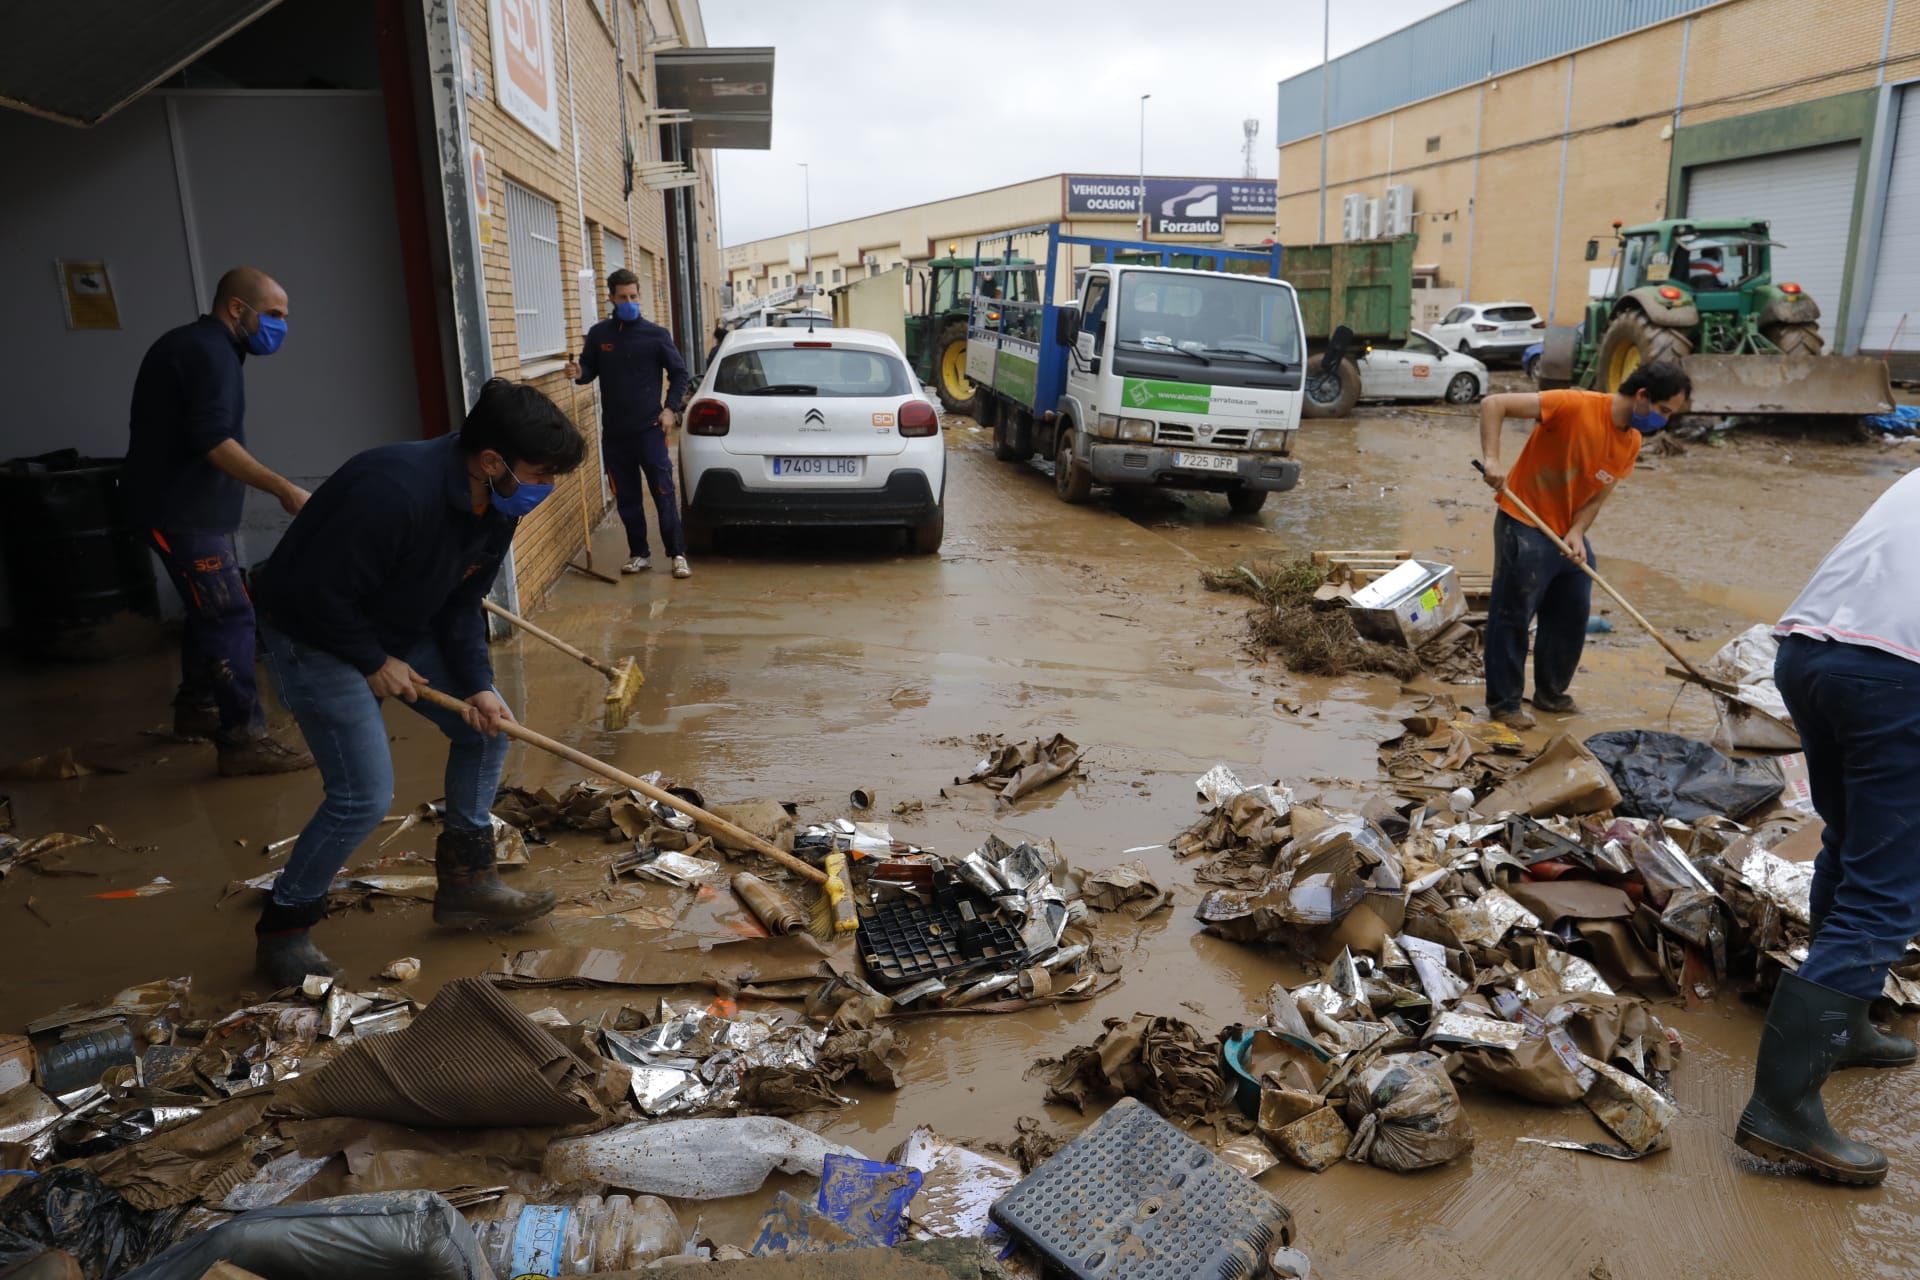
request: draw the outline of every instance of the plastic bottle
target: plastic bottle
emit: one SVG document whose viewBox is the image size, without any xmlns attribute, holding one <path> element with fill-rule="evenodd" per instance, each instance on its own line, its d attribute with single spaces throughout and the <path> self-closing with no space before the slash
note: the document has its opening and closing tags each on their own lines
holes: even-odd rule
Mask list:
<svg viewBox="0 0 1920 1280">
<path fill-rule="evenodd" d="M 497 1277 L 568 1276 L 632 1269 L 680 1251 L 686 1238 L 675 1213 L 665 1201 L 653 1196 L 584 1196 L 565 1203 L 529 1203 L 522 1195 L 510 1194 L 491 1204 L 478 1207 L 468 1215 L 481 1251 Z"/>
</svg>

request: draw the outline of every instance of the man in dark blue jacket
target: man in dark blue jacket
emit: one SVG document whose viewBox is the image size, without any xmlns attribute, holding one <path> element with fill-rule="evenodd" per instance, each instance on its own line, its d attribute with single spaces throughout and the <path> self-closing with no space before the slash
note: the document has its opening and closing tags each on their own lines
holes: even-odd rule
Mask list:
<svg viewBox="0 0 1920 1280">
<path fill-rule="evenodd" d="M 652 496 L 662 541 L 676 579 L 691 577 L 674 484 L 669 432 L 676 426 L 689 381 L 686 366 L 667 329 L 641 318 L 637 275 L 622 267 L 607 276 L 614 315 L 589 329 L 580 359 L 568 361 L 565 372 L 581 386 L 601 380 L 603 461 L 628 538 L 629 558 L 621 567 L 624 573 L 639 573 L 651 567 L 641 477 Z M 663 409 L 662 378 L 667 382 Z"/>
<path fill-rule="evenodd" d="M 282 286 L 257 268 L 234 268 L 220 277 L 211 313 L 160 336 L 146 352 L 134 384 L 123 485 L 130 512 L 167 571 L 183 603 L 182 679 L 175 698 L 175 736 L 185 741 L 215 741 L 222 776 L 276 773 L 312 767 L 313 759 L 268 737 L 257 695 L 255 619 L 236 545 L 246 487 L 274 496 L 290 516 L 298 513 L 309 494 L 256 459 L 245 446 L 244 360 L 249 353 L 263 357 L 277 350 L 287 331 L 288 298 Z"/>
<path fill-rule="evenodd" d="M 352 458 L 321 486 L 293 523 L 260 575 L 259 602 L 269 675 L 315 751 L 326 795 L 302 831 L 256 927 L 258 969 L 279 987 L 336 971 L 308 934 L 323 915 L 332 878 L 389 811 L 395 780 L 380 700 L 398 696 L 447 735 L 451 742 L 445 776 L 446 819 L 436 850 L 435 922 L 458 928 L 510 928 L 543 915 L 555 905 L 552 893 L 511 890 L 495 871 L 491 810 L 509 742 L 497 729 L 514 718 L 494 688 L 481 605 L 511 544 L 518 521 L 552 490 L 552 478 L 578 468 L 586 447 L 575 426 L 546 396 L 528 386 L 497 379 L 487 382 L 459 434 L 369 450 Z M 416 700 L 425 685 L 465 701 L 461 716 Z"/>
</svg>

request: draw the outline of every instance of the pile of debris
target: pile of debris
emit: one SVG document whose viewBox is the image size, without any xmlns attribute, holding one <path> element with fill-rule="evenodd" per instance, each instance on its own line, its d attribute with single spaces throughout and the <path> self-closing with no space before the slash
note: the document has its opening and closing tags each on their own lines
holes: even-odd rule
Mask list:
<svg viewBox="0 0 1920 1280">
<path fill-rule="evenodd" d="M 1247 787 L 1223 766 L 1195 781 L 1204 816 L 1170 845 L 1178 854 L 1209 857 L 1195 878 L 1213 884 L 1194 913 L 1206 931 L 1235 941 L 1279 945 L 1319 972 L 1315 981 L 1273 989 L 1253 1026 L 1225 1029 L 1218 1038 L 1225 1089 L 1273 1148 L 1310 1170 L 1345 1156 L 1401 1171 L 1441 1163 L 1472 1149 L 1472 1127 L 1454 1086 L 1464 1081 L 1544 1104 L 1585 1104 L 1613 1140 L 1558 1143 L 1623 1160 L 1665 1149 L 1674 1108 L 1667 1088 L 1682 1042 L 1653 1012 L 1649 999 L 1708 1000 L 1721 985 L 1763 987 L 1806 955 L 1809 867 L 1770 849 L 1800 820 L 1794 813 L 1752 829 L 1739 824 L 1780 797 L 1780 776 L 1763 762 L 1730 760 L 1707 745 L 1662 734 L 1601 734 L 1583 744 L 1563 736 L 1531 762 L 1475 740 L 1471 722 L 1416 716 L 1390 758 L 1426 767 L 1408 794 L 1344 813 L 1297 802 L 1282 784 Z M 1124 1028 L 1110 1023 L 1107 1036 L 1054 1082 L 1054 1095 L 1078 1102 L 1081 1085 L 1153 1099 L 1178 1078 L 1187 1083 L 1178 1118 L 1220 1124 L 1203 1081 L 1191 1074 L 1210 1046 L 1189 1028 L 1128 1028 L 1160 1036 L 1159 1065 L 1131 1079 L 1111 1066 L 1138 1057 L 1112 1039 Z M 1905 1007 L 1917 1004 L 1920 949 L 1890 977 L 1886 995 Z"/>
</svg>

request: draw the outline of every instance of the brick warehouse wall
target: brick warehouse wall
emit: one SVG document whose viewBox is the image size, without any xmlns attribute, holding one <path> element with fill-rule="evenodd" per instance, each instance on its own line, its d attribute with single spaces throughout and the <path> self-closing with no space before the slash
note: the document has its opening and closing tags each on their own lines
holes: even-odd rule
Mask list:
<svg viewBox="0 0 1920 1280">
<path fill-rule="evenodd" d="M 1835 95 L 1875 84 L 1875 70 L 1846 71 L 1879 60 L 1887 13 L 1885 0 L 1859 0 L 1840 6 L 1807 6 L 1795 0 L 1734 0 L 1719 6 L 1333 130 L 1328 137 L 1327 237 L 1339 238 L 1341 198 L 1351 191 L 1378 198 L 1390 182 L 1409 182 L 1415 189 L 1417 263 L 1438 265 L 1442 286 L 1468 289 L 1475 298 L 1523 297 L 1565 325 L 1581 319 L 1586 293 L 1585 243 L 1616 217 L 1630 223 L 1666 216 L 1672 129 Z M 1319 221 L 1319 139 L 1317 133 L 1279 147 L 1278 239 L 1290 244 L 1316 240 Z M 1920 0 L 1897 0 L 1887 56 L 1895 60 L 1920 50 Z M 1564 136 L 1566 191 L 1556 256 L 1554 215 L 1562 173 Z M 1920 64 L 1896 63 L 1886 72 L 1890 81 L 1911 78 Z"/>
<path fill-rule="evenodd" d="M 604 310 L 604 232 L 625 240 L 627 264 L 655 286 L 641 301 L 648 319 L 662 320 L 670 306 L 664 196 L 636 180 L 632 196 L 623 196 L 624 170 L 620 123 L 620 98 L 624 94 L 635 167 L 659 159 L 658 131 L 646 113 L 658 105 L 653 56 L 644 52 L 649 41 L 688 34 L 675 3 L 626 0 L 544 0 L 549 5 L 559 118 L 560 145 L 556 148 L 499 106 L 488 0 L 459 0 L 458 15 L 474 59 L 483 69 L 484 97 L 468 97 L 471 138 L 485 150 L 493 237 L 481 250 L 494 373 L 538 386 L 574 418 L 589 442 L 589 462 L 523 522 L 515 542 L 515 567 L 522 604 L 529 608 L 542 598 L 582 547 L 582 503 L 596 525 L 608 509 L 600 464 L 597 387 L 575 388 L 562 372 L 564 355 L 523 362 L 518 349 L 505 191 L 509 179 L 557 206 L 563 299 L 569 347 L 576 352 L 586 329 Z M 577 274 L 584 266 L 594 272 L 593 313 L 582 316 Z M 614 17 L 617 10 L 626 44 L 625 77 L 617 68 Z M 700 150 L 690 161 L 701 174 L 711 173 L 712 153 Z M 576 187 L 573 130 L 578 129 L 579 173 Z M 712 218 L 710 199 L 702 221 Z"/>
</svg>

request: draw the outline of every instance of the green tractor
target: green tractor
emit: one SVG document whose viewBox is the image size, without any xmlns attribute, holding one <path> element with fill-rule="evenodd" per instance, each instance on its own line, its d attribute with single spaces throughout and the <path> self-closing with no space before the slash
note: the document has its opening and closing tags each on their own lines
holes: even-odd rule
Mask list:
<svg viewBox="0 0 1920 1280">
<path fill-rule="evenodd" d="M 1590 300 L 1580 327 L 1553 329 L 1546 337 L 1539 367 L 1541 388 L 1573 386 L 1612 392 L 1641 364 L 1659 360 L 1680 362 L 1694 382 L 1690 411 L 1697 414 L 1751 415 L 1875 414 L 1892 412 L 1893 400 L 1885 364 L 1869 357 L 1823 356 L 1818 304 L 1793 282 L 1773 282 L 1769 225 L 1764 220 L 1662 220 L 1615 231 L 1618 241 L 1607 295 Z M 1598 257 L 1598 241 L 1588 242 L 1588 260 Z"/>
<path fill-rule="evenodd" d="M 966 375 L 967 327 L 973 283 L 973 259 L 950 256 L 930 260 L 919 271 L 918 309 L 905 316 L 906 356 L 921 381 L 934 387 L 947 413 L 972 416 L 979 406 L 978 388 Z"/>
</svg>

